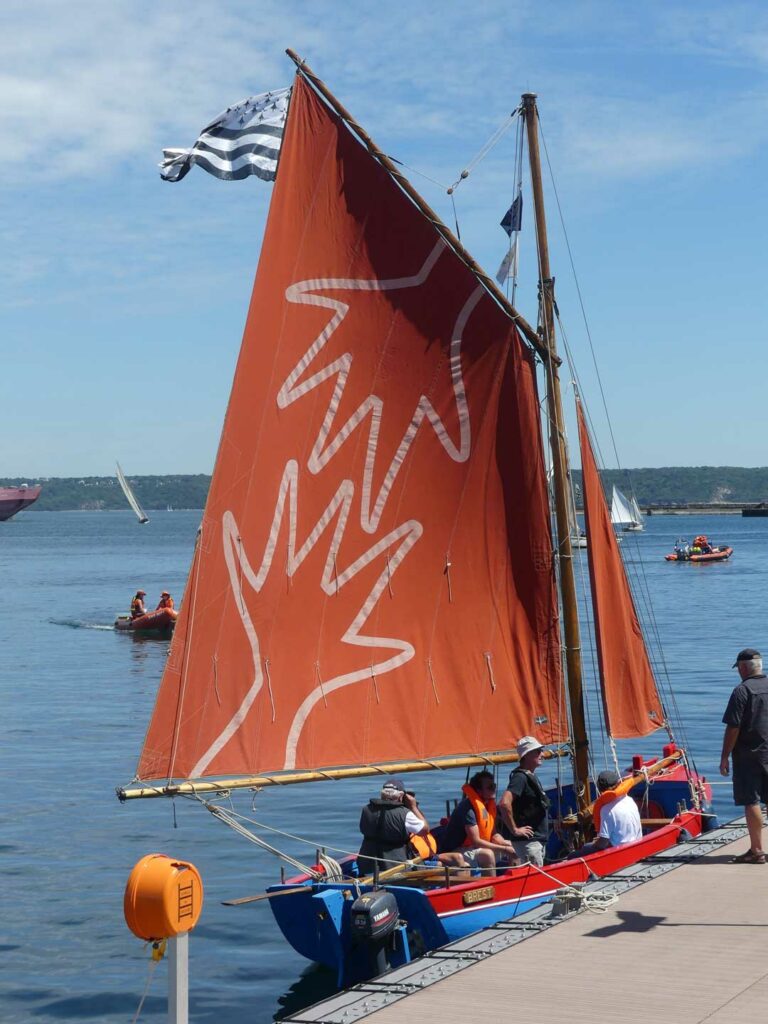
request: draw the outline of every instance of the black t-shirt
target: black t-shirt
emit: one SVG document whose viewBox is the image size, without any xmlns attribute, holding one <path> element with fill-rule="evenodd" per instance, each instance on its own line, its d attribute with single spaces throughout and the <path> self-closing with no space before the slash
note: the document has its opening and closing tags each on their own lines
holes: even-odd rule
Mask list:
<svg viewBox="0 0 768 1024">
<path fill-rule="evenodd" d="M 532 772 L 517 767 L 510 775 L 507 788 L 513 796 L 512 817 L 518 827 L 530 826 L 534 832 L 534 838 L 544 841 L 547 837 L 545 820 L 549 801 L 539 781 Z M 505 825 L 502 820 L 501 833 L 505 838 L 514 839 Z"/>
<path fill-rule="evenodd" d="M 461 847 L 467 837 L 466 827 L 478 825 L 476 814 L 472 802 L 465 796 L 457 805 L 444 828 L 439 835 L 439 842 L 438 846 L 439 852 L 453 851 Z M 483 809 L 487 816 L 487 811 Z"/>
<path fill-rule="evenodd" d="M 764 763 L 768 763 L 768 677 L 761 675 L 748 678 L 735 687 L 730 697 L 723 719 L 726 725 L 740 728 L 735 751 L 752 754 Z"/>
</svg>

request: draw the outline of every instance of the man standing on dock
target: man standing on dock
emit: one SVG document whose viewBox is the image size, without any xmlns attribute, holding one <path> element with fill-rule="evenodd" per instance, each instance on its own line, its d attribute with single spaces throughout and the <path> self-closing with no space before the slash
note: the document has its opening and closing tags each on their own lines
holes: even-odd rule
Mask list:
<svg viewBox="0 0 768 1024">
<path fill-rule="evenodd" d="M 763 814 L 761 803 L 768 803 L 768 678 L 763 674 L 762 657 L 758 650 L 747 648 L 739 652 L 733 667 L 739 670 L 742 682 L 733 689 L 723 719 L 726 726 L 724 735 L 720 767 L 721 776 L 729 776 L 729 756 L 733 754 L 733 783 L 734 803 L 745 807 L 745 814 L 750 840 L 750 849 L 733 860 L 739 863 L 765 864 L 766 857 L 762 847 Z"/>
</svg>

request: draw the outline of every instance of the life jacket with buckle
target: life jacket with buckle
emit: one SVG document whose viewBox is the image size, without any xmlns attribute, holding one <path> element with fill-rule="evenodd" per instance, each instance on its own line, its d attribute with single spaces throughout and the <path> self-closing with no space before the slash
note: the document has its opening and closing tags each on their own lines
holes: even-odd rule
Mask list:
<svg viewBox="0 0 768 1024">
<path fill-rule="evenodd" d="M 495 826 L 496 820 L 496 804 L 495 799 L 491 798 L 485 802 L 480 796 L 470 785 L 466 784 L 462 788 L 465 797 L 469 800 L 475 815 L 480 838 L 490 841 L 496 830 Z M 473 845 L 472 840 L 467 836 L 462 845 L 469 848 Z"/>
<path fill-rule="evenodd" d="M 424 859 L 428 859 L 435 856 L 437 852 L 437 841 L 430 831 L 425 835 L 412 835 L 410 838 L 410 845 L 415 855 Z"/>
<path fill-rule="evenodd" d="M 145 614 L 145 610 L 143 600 L 137 596 L 133 598 L 131 605 L 131 618 L 137 618 Z"/>
</svg>

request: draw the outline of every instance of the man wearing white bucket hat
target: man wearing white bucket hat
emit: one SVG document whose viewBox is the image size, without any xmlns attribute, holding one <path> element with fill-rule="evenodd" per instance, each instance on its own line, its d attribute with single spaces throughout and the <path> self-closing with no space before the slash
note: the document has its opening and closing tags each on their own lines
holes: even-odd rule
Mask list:
<svg viewBox="0 0 768 1024">
<path fill-rule="evenodd" d="M 541 784 L 534 774 L 541 762 L 544 746 L 533 736 L 523 736 L 516 746 L 520 762 L 510 775 L 507 787 L 497 807 L 502 823 L 501 834 L 512 841 L 516 854 L 521 861 L 528 861 L 539 866 L 543 865 L 544 848 L 547 838 L 547 816 L 549 801 Z"/>
</svg>

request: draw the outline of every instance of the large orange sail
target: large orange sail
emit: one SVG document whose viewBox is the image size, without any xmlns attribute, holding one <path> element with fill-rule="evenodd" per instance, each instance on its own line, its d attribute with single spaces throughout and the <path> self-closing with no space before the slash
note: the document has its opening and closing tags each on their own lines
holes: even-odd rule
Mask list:
<svg viewBox="0 0 768 1024">
<path fill-rule="evenodd" d="M 578 422 L 581 453 L 583 494 L 592 598 L 602 694 L 608 732 L 617 739 L 646 735 L 664 725 L 664 715 L 634 603 L 603 491 L 581 405 L 577 403 Z"/>
<path fill-rule="evenodd" d="M 503 310 L 338 116 L 298 77 L 294 87 L 268 223 L 226 420 L 187 590 L 138 770 L 139 779 L 176 779 L 358 764 L 508 749 L 518 736 L 532 731 L 546 743 L 564 738 L 558 623 L 545 474 L 533 358 Z"/>
</svg>

